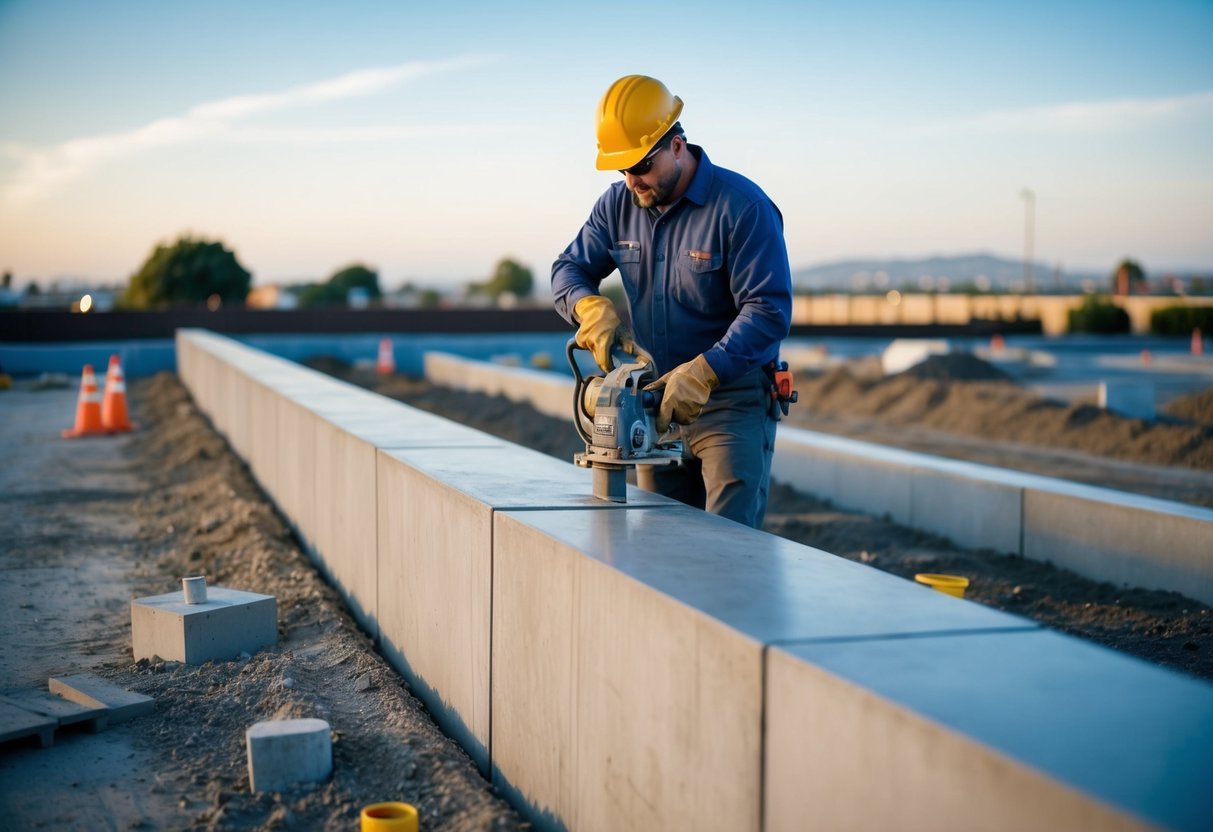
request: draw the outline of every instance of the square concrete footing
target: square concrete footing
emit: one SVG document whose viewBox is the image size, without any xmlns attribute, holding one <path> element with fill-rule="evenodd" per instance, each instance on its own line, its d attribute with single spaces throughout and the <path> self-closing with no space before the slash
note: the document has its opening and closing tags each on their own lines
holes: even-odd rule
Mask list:
<svg viewBox="0 0 1213 832">
<path fill-rule="evenodd" d="M 217 587 L 207 587 L 207 601 L 200 604 L 185 604 L 182 591 L 134 599 L 131 606 L 133 655 L 136 660 L 158 656 L 165 660 L 196 664 L 212 660 L 231 660 L 243 652 L 251 653 L 277 643 L 276 599 L 272 596 Z"/>
<path fill-rule="evenodd" d="M 261 721 L 246 730 L 246 742 L 251 791 L 256 792 L 285 790 L 296 783 L 325 781 L 332 771 L 331 734 L 329 723 L 315 718 Z"/>
</svg>

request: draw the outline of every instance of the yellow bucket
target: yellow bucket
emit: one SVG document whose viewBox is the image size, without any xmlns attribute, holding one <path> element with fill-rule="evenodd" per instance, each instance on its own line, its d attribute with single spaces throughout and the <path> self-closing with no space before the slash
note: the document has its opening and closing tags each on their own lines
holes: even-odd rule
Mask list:
<svg viewBox="0 0 1213 832">
<path fill-rule="evenodd" d="M 418 813 L 412 805 L 401 802 L 384 802 L 366 806 L 361 813 L 361 832 L 418 832 Z"/>
<path fill-rule="evenodd" d="M 930 573 L 920 573 L 915 575 L 915 581 L 930 587 L 940 592 L 959 598 L 964 598 L 966 588 L 970 585 L 969 579 L 962 576 Z"/>
</svg>

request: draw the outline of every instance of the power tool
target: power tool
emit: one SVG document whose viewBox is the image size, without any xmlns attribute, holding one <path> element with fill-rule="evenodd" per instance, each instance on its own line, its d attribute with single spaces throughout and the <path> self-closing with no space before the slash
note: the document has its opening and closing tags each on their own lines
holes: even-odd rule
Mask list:
<svg viewBox="0 0 1213 832">
<path fill-rule="evenodd" d="M 615 368 L 604 375 L 583 375 L 575 355 L 579 349 L 574 338 L 567 342 L 566 353 L 576 381 L 573 400 L 574 424 L 586 447 L 585 452 L 574 455 L 575 465 L 593 469 L 593 496 L 610 501 L 626 503 L 626 469 L 639 465 L 679 465 L 683 456 L 683 443 L 679 426 L 675 425 L 659 437 L 654 419 L 660 404 L 660 391 L 643 391 L 644 386 L 657 378 L 653 361 L 646 355 L 633 356 L 616 349 L 611 353 Z"/>
</svg>

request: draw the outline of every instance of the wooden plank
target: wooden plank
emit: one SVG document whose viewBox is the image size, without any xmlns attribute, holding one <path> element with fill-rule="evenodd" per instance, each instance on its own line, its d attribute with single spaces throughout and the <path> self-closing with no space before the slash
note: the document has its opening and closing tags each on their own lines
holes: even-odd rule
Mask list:
<svg viewBox="0 0 1213 832">
<path fill-rule="evenodd" d="M 0 743 L 35 735 L 38 739 L 40 747 L 46 748 L 53 744 L 54 732 L 58 725 L 58 721 L 30 711 L 9 702 L 0 702 Z"/>
<path fill-rule="evenodd" d="M 47 691 L 36 689 L 28 689 L 7 692 L 0 696 L 0 701 L 4 701 L 48 718 L 57 720 L 59 726 L 65 726 L 86 722 L 89 730 L 96 733 L 105 729 L 109 713 L 107 708 L 81 704 L 63 698 Z"/>
<path fill-rule="evenodd" d="M 48 682 L 49 692 L 85 706 L 102 707 L 108 709 L 108 722 L 117 723 L 151 713 L 154 707 L 154 699 L 117 686 L 95 675 L 86 673 L 63 677 L 51 677 Z"/>
</svg>

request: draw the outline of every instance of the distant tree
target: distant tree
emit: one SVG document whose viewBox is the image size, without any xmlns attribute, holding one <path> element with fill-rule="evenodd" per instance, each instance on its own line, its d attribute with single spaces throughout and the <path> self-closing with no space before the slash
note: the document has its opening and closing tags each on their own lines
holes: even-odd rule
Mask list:
<svg viewBox="0 0 1213 832">
<path fill-rule="evenodd" d="M 471 288 L 474 293 L 485 294 L 496 298 L 507 292 L 519 298 L 528 297 L 532 293 L 534 281 L 532 273 L 530 269 L 508 258 L 505 258 L 498 262 L 493 275 L 488 282 L 481 284 L 473 284 Z"/>
<path fill-rule="evenodd" d="M 373 299 L 381 297 L 381 292 L 378 273 L 361 264 L 352 264 L 335 272 L 329 279 L 329 284 L 339 291 L 345 297 L 350 289 L 359 288 L 365 289 L 369 298 Z"/>
<path fill-rule="evenodd" d="M 11 271 L 7 270 L 2 274 L 4 275 L 0 279 L 0 285 L 6 290 L 11 288 L 13 277 Z"/>
<path fill-rule="evenodd" d="M 1127 311 L 1097 295 L 1088 295 L 1078 308 L 1070 309 L 1068 313 L 1069 332 L 1109 334 L 1129 333 L 1130 329 L 1130 320 Z"/>
<path fill-rule="evenodd" d="M 364 289 L 369 299 L 380 298 L 382 294 L 380 290 L 378 273 L 361 264 L 351 264 L 333 273 L 325 282 L 305 284 L 295 289 L 301 307 L 343 306 L 347 304 L 350 290 L 355 289 Z"/>
<path fill-rule="evenodd" d="M 1113 293 L 1119 295 L 1132 294 L 1145 290 L 1146 276 L 1144 271 L 1136 261 L 1126 258 L 1117 267 L 1111 277 Z"/>
<path fill-rule="evenodd" d="M 198 239 L 184 235 L 171 245 L 158 244 L 141 267 L 132 277 L 120 301 L 122 307 L 137 309 L 165 308 L 170 306 L 201 304 L 216 295 L 222 301 L 244 302 L 251 284 L 251 275 L 238 261 L 235 254 L 219 242 Z"/>
</svg>

